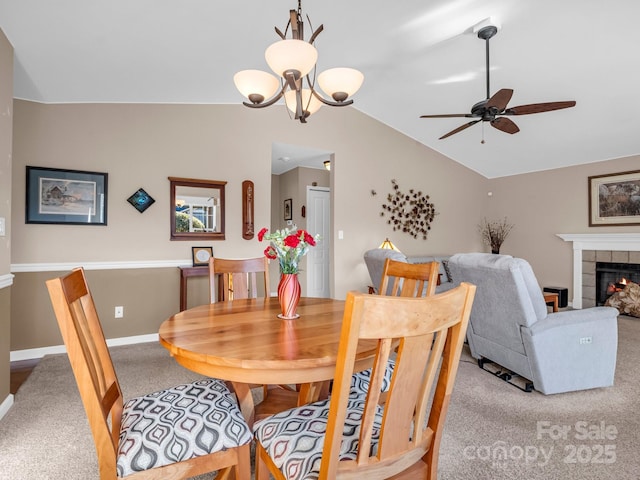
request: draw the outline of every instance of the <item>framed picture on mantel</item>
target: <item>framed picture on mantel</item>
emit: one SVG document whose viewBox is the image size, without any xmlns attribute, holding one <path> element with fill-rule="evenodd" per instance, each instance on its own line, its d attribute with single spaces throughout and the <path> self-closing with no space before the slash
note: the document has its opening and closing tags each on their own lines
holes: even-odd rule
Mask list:
<svg viewBox="0 0 640 480">
<path fill-rule="evenodd" d="M 589 191 L 589 226 L 617 226 L 640 225 L 640 170 L 593 176 L 588 177 Z"/>
</svg>

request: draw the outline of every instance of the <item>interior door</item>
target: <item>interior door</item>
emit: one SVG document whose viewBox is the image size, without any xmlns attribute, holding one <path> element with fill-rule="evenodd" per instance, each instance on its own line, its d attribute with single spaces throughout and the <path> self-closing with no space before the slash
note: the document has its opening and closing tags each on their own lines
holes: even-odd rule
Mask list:
<svg viewBox="0 0 640 480">
<path fill-rule="evenodd" d="M 330 279 L 329 275 L 330 265 L 330 249 L 331 239 L 330 216 L 330 189 L 325 187 L 315 187 L 307 186 L 307 231 L 313 235 L 319 234 L 320 238 L 316 246 L 310 249 L 307 255 L 307 296 L 330 298 Z"/>
</svg>

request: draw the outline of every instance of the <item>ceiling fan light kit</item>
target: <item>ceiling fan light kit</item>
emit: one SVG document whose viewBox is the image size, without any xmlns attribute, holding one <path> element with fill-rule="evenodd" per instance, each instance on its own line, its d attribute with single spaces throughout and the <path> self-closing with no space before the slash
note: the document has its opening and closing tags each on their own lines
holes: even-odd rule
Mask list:
<svg viewBox="0 0 640 480">
<path fill-rule="evenodd" d="M 275 30 L 281 39 L 268 47 L 265 52 L 265 59 L 270 68 L 279 78 L 259 70 L 244 70 L 235 74 L 234 81 L 236 87 L 250 102 L 242 102 L 246 107 L 263 108 L 272 105 L 284 97 L 287 108 L 293 113 L 293 118 L 305 124 L 306 119 L 323 105 L 336 106 L 350 106 L 354 101 L 348 98 L 355 94 L 363 83 L 364 77 L 362 73 L 352 68 L 334 68 L 321 72 L 317 78 L 319 86 L 329 99 L 320 94 L 316 88 L 316 63 L 319 55 L 313 44 L 316 38 L 323 30 L 322 24 L 313 32 L 308 42 L 304 41 L 304 24 L 300 0 L 298 0 L 298 10 L 290 10 L 289 21 L 283 34 L 276 26 Z M 292 39 L 285 38 L 290 27 Z M 307 22 L 312 25 L 307 15 Z"/>
<path fill-rule="evenodd" d="M 513 94 L 513 89 L 501 89 L 490 97 L 490 83 L 489 40 L 499 31 L 495 25 L 487 25 L 477 30 L 477 37 L 485 41 L 486 49 L 486 99 L 478 102 L 471 107 L 470 113 L 464 114 L 423 115 L 419 118 L 472 118 L 473 120 L 443 135 L 438 139 L 445 139 L 480 122 L 489 122 L 491 126 L 505 133 L 514 134 L 520 131 L 519 127 L 507 116 L 532 114 L 568 108 L 576 105 L 576 101 L 565 101 L 529 104 L 506 108 Z"/>
</svg>

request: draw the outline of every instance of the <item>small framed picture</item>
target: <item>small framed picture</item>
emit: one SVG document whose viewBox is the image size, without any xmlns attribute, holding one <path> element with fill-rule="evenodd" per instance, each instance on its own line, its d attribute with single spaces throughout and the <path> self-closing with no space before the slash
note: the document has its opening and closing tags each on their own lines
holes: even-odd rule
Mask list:
<svg viewBox="0 0 640 480">
<path fill-rule="evenodd" d="M 206 266 L 209 264 L 209 260 L 213 255 L 213 247 L 192 247 L 192 258 L 193 266 Z"/>
<path fill-rule="evenodd" d="M 140 188 L 126 200 L 142 214 L 148 207 L 152 205 L 155 201 L 143 188 Z"/>
<path fill-rule="evenodd" d="M 284 200 L 284 220 L 292 220 L 292 199 L 290 198 Z"/>
</svg>

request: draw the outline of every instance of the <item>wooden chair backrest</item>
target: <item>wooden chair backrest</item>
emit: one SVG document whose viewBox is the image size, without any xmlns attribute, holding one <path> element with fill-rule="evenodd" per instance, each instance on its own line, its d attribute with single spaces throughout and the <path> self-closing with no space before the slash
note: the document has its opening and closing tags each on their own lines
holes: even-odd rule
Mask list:
<svg viewBox="0 0 640 480">
<path fill-rule="evenodd" d="M 65 276 L 48 280 L 46 283 L 54 310 L 92 432 L 97 453 L 101 478 L 116 478 L 116 464 L 118 441 L 122 416 L 123 403 L 122 394 L 93 300 L 87 284 L 83 269 L 79 268 Z"/>
<path fill-rule="evenodd" d="M 393 297 L 349 292 L 347 296 L 320 473 L 320 480 L 334 479 L 343 473 L 349 473 L 349 478 L 387 478 L 402 471 L 409 478 L 436 478 L 438 451 L 476 287 L 463 282 L 460 286 L 440 294 L 422 298 Z M 358 342 L 362 339 L 377 339 L 378 345 L 362 419 L 357 460 L 339 461 L 339 455 L 352 375 L 354 370 Z M 389 355 L 398 341 L 399 345 L 394 371 L 384 407 L 377 451 L 374 456 L 370 456 L 375 413 L 378 408 L 382 384 Z M 393 317 L 395 322 L 389 322 L 388 317 Z"/>
<path fill-rule="evenodd" d="M 223 288 L 220 290 L 222 294 L 222 298 L 218 298 L 217 301 L 223 301 L 246 298 L 257 298 L 258 294 L 257 283 L 258 278 L 262 278 L 264 289 L 264 297 L 270 296 L 269 287 L 269 271 L 268 258 L 264 257 L 244 259 L 226 259 L 211 257 L 209 263 L 210 303 L 216 303 L 216 296 L 215 279 L 218 274 L 222 274 L 218 281 L 223 281 Z"/>
<path fill-rule="evenodd" d="M 438 279 L 439 267 L 439 262 L 435 262 L 416 264 L 398 261 L 387 258 L 384 264 L 380 287 L 378 291 L 380 295 L 387 295 L 409 297 L 414 297 L 429 296 L 434 294 Z"/>
</svg>

